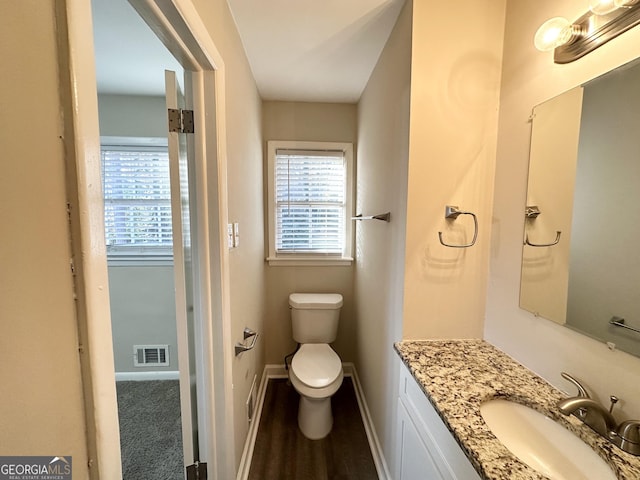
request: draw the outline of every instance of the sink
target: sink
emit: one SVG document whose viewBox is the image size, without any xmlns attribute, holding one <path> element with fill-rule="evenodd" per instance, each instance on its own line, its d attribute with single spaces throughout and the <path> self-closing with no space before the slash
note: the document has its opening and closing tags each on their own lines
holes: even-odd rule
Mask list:
<svg viewBox="0 0 640 480">
<path fill-rule="evenodd" d="M 535 470 L 553 480 L 616 480 L 616 477 L 606 462 L 588 445 L 575 435 L 561 425 L 537 411 L 521 404 L 502 399 L 495 399 L 482 404 L 480 408 L 481 415 L 493 434 L 520 460 Z"/>
</svg>

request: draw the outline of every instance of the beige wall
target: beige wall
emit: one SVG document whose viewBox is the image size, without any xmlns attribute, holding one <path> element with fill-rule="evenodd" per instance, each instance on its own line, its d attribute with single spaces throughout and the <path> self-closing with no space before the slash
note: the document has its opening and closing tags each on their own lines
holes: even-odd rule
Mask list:
<svg viewBox="0 0 640 480">
<path fill-rule="evenodd" d="M 0 378 L 3 393 L 0 399 L 0 454 L 5 455 L 69 455 L 73 457 L 73 478 L 88 479 L 83 395 L 78 350 L 78 340 L 72 276 L 70 269 L 70 242 L 66 206 L 65 159 L 61 139 L 62 132 L 54 11 L 55 1 L 25 0 L 20 2 L 0 2 L 0 56 L 3 60 L 3 73 L 0 77 L 0 144 L 2 148 L 0 183 L 0 223 L 2 230 L 0 246 L 0 356 L 2 363 Z"/>
<path fill-rule="evenodd" d="M 411 90 L 411 116 L 408 185 L 403 338 L 481 338 L 485 304 L 490 240 L 491 212 L 497 129 L 497 122 L 505 1 L 483 0 L 464 0 L 453 5 L 448 2 L 422 1 L 414 3 Z M 471 242 L 473 234 L 473 220 L 467 214 L 452 222 L 444 219 L 445 205 L 454 205 L 477 214 L 479 225 L 477 243 L 471 248 L 448 248 L 440 244 L 437 232 L 442 231 L 446 242 L 460 244 Z"/>
<path fill-rule="evenodd" d="M 494 201 L 490 275 L 485 326 L 485 338 L 557 386 L 573 393 L 572 387 L 560 378 L 560 371 L 566 371 L 585 381 L 600 400 L 608 404 L 608 396 L 614 394 L 623 400 L 617 406 L 620 418 L 640 416 L 640 360 L 627 354 L 608 350 L 605 345 L 551 322 L 537 318 L 518 307 L 518 296 L 524 219 L 522 212 L 525 200 L 530 130 L 528 119 L 532 107 L 640 55 L 640 29 L 635 28 L 577 61 L 566 65 L 553 64 L 552 53 L 542 53 L 534 49 L 532 39 L 538 26 L 552 16 L 564 16 L 573 20 L 587 9 L 582 0 L 543 0 L 537 1 L 513 0 L 508 3 L 502 84 Z"/>
<path fill-rule="evenodd" d="M 343 361 L 355 361 L 354 341 L 355 335 L 353 286 L 353 266 L 292 267 L 288 266 L 267 266 L 267 290 L 264 338 L 266 349 L 266 364 L 283 364 L 285 355 L 293 351 L 296 345 L 292 338 L 290 314 L 288 307 L 288 295 L 294 292 L 332 292 L 341 293 L 344 299 L 337 338 L 333 346 Z M 262 130 L 264 142 L 271 140 L 322 141 L 349 142 L 354 143 L 354 152 L 357 139 L 357 106 L 351 104 L 300 103 L 268 101 L 263 103 Z M 263 261 L 267 254 L 266 248 L 263 254 Z M 266 166 L 264 170 L 266 179 Z M 266 219 L 266 208 L 264 214 Z"/>
<path fill-rule="evenodd" d="M 222 0 L 193 0 L 195 5 L 224 61 L 226 72 L 226 95 L 227 173 L 229 205 L 229 221 L 240 223 L 240 246 L 230 251 L 229 258 L 231 289 L 232 341 L 241 341 L 243 328 L 247 326 L 262 334 L 255 349 L 232 359 L 233 379 L 235 442 L 235 464 L 237 469 L 248 429 L 245 404 L 254 375 L 258 375 L 258 383 L 263 369 L 266 334 L 264 306 L 265 299 L 263 218 L 261 120 L 261 103 L 246 56 L 226 1 Z"/>
<path fill-rule="evenodd" d="M 390 461 L 395 450 L 393 438 L 397 392 L 397 364 L 392 345 L 401 338 L 404 255 L 409 137 L 409 120 L 411 56 L 412 2 L 408 1 L 401 12 L 393 31 L 368 82 L 358 106 L 358 148 L 357 211 L 366 214 L 391 213 L 391 222 L 365 221 L 356 223 L 355 314 L 355 345 L 357 349 L 356 366 L 375 428 L 386 458 Z"/>
</svg>

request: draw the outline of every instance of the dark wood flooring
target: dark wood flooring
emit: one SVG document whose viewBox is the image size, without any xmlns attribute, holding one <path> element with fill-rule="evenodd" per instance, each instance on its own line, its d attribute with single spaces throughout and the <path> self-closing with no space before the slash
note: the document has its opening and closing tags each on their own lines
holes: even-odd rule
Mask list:
<svg viewBox="0 0 640 480">
<path fill-rule="evenodd" d="M 378 480 L 377 474 L 360 413 L 351 377 L 345 377 L 341 387 L 332 398 L 332 407 L 334 418 L 333 428 L 328 436 L 320 440 L 310 440 L 303 436 L 297 425 L 297 417 L 299 397 L 293 386 L 289 385 L 286 379 L 271 379 L 268 383 L 248 480 Z"/>
</svg>

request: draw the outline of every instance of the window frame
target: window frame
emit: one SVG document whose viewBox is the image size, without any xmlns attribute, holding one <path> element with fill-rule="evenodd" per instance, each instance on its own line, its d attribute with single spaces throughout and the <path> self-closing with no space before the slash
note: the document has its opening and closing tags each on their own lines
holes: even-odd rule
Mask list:
<svg viewBox="0 0 640 480">
<path fill-rule="evenodd" d="M 349 266 L 353 261 L 353 226 L 351 218 L 353 214 L 354 171 L 353 152 L 353 144 L 345 142 L 286 141 L 272 141 L 267 141 L 268 175 L 267 187 L 268 207 L 268 246 L 269 250 L 267 261 L 270 266 L 326 266 L 330 265 Z M 344 215 L 344 236 L 342 253 L 338 254 L 303 252 L 276 252 L 276 219 L 277 215 L 275 178 L 276 154 L 278 149 L 321 151 L 342 151 L 344 156 L 346 179 L 346 185 Z"/>
<path fill-rule="evenodd" d="M 143 247 L 119 248 L 115 250 L 106 249 L 107 257 L 108 266 L 164 266 L 173 265 L 173 243 L 170 247 L 163 247 L 159 248 L 151 247 Z M 102 153 L 103 149 L 111 150 L 134 151 L 155 151 L 160 150 L 168 152 L 168 139 L 165 137 L 137 137 L 115 136 L 101 136 L 100 139 L 100 169 L 103 170 L 102 159 Z M 102 191 L 102 196 L 103 204 L 106 201 L 104 191 Z M 104 205 L 103 207 L 103 217 L 104 215 Z M 168 204 L 171 205 L 171 199 Z"/>
</svg>

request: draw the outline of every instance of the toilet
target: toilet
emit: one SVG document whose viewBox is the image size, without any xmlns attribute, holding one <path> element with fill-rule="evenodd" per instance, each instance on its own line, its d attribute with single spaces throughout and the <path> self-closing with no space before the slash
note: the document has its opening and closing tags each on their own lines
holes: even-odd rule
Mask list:
<svg viewBox="0 0 640 480">
<path fill-rule="evenodd" d="M 331 431 L 333 424 L 333 417 L 331 409 L 331 397 L 339 388 L 343 380 L 343 372 L 342 363 L 339 357 L 329 344 L 336 338 L 340 312 L 343 302 L 342 295 L 334 293 L 323 294 L 293 293 L 289 296 L 293 334 L 293 338 L 299 344 L 299 348 L 293 357 L 289 370 L 289 378 L 296 391 L 300 394 L 298 417 L 298 425 L 305 437 L 314 440 L 323 438 Z"/>
</svg>

